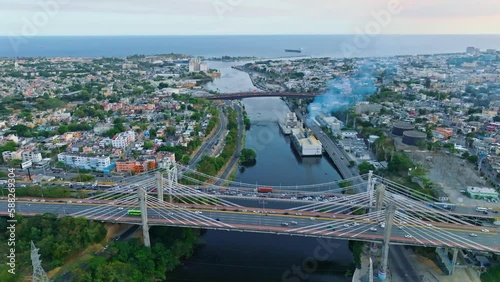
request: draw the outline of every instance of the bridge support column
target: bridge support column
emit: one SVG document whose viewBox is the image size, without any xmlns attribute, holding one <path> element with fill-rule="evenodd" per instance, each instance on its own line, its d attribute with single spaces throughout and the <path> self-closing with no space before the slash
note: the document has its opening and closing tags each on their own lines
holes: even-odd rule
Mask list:
<svg viewBox="0 0 500 282">
<path fill-rule="evenodd" d="M 372 182 L 373 171 L 371 169 L 368 174 L 368 179 L 367 190 L 369 202 L 369 209 L 371 209 L 373 205 L 373 192 L 374 186 Z"/>
<path fill-rule="evenodd" d="M 393 219 L 395 214 L 395 205 L 394 203 L 390 203 L 386 210 L 385 226 L 384 243 L 383 250 L 383 254 L 381 266 L 378 272 L 378 276 L 380 280 L 384 281 L 387 277 L 387 273 L 388 257 L 389 251 L 390 235 L 391 235 Z"/>
<path fill-rule="evenodd" d="M 376 209 L 377 211 L 381 211 L 383 207 L 384 198 L 385 190 L 385 185 L 381 184 L 379 185 L 378 186 L 376 192 Z"/>
<path fill-rule="evenodd" d="M 456 249 L 453 249 L 453 253 L 452 260 L 451 265 L 452 263 L 451 268 L 450 275 L 453 275 L 456 267 L 458 253 L 458 249 L 454 248 Z"/>
<path fill-rule="evenodd" d="M 148 222 L 147 209 L 147 205 L 146 192 L 143 188 L 139 188 L 138 191 L 139 201 L 141 213 L 141 218 L 142 228 L 143 234 L 144 246 L 149 247 L 151 246 L 150 242 L 149 231 Z"/>
<path fill-rule="evenodd" d="M 170 162 L 169 163 L 167 169 L 168 188 L 169 198 L 169 202 L 172 203 L 173 201 L 173 186 L 178 183 L 177 172 L 177 168 L 175 160 L 174 160 Z"/>
<path fill-rule="evenodd" d="M 164 201 L 163 191 L 164 193 L 163 184 L 163 177 L 161 173 L 162 172 L 156 172 L 155 176 L 156 180 L 156 187 L 158 198 L 159 201 L 162 202 Z"/>
</svg>

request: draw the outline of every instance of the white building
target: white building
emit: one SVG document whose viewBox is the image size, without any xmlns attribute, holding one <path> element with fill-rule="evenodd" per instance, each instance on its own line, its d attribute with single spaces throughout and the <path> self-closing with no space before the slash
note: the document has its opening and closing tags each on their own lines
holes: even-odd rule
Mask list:
<svg viewBox="0 0 500 282">
<path fill-rule="evenodd" d="M 117 135 L 113 137 L 112 142 L 112 146 L 115 148 L 126 148 L 130 143 L 135 141 L 135 133 L 133 130 L 129 130 L 131 131 L 124 132 Z"/>
<path fill-rule="evenodd" d="M 202 71 L 204 72 L 208 71 L 208 65 L 204 63 L 202 63 L 200 58 L 192 58 L 189 62 L 189 72 L 198 72 Z"/>
<path fill-rule="evenodd" d="M 110 158 L 109 156 L 89 156 L 78 154 L 74 154 L 62 153 L 58 155 L 58 161 L 62 162 L 66 165 L 70 167 L 89 170 L 102 171 L 107 167 L 111 165 Z"/>
<path fill-rule="evenodd" d="M 16 151 L 6 151 L 2 152 L 2 157 L 4 161 L 16 160 L 20 160 L 22 159 L 21 152 L 22 154 L 22 150 L 18 150 Z"/>
<path fill-rule="evenodd" d="M 340 134 L 341 128 L 344 126 L 342 121 L 338 120 L 336 117 L 320 116 L 316 118 L 321 125 L 321 126 L 325 126 L 329 128 L 334 134 Z"/>
<path fill-rule="evenodd" d="M 37 163 L 42 161 L 42 156 L 40 152 L 34 151 L 23 151 L 21 154 L 22 160 L 23 162 L 32 161 L 33 163 Z"/>
</svg>

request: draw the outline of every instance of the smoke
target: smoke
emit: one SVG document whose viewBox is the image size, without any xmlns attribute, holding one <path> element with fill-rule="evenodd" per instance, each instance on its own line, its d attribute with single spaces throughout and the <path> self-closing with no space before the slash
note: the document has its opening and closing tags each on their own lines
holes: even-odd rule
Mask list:
<svg viewBox="0 0 500 282">
<path fill-rule="evenodd" d="M 330 116 L 333 112 L 346 109 L 358 102 L 364 100 L 366 96 L 373 94 L 376 90 L 375 81 L 373 74 L 373 68 L 370 66 L 361 66 L 351 71 L 352 75 L 339 76 L 327 83 L 328 88 L 324 94 L 315 98 L 308 108 L 309 117 L 309 121 L 313 121 L 318 116 L 322 114 Z"/>
</svg>

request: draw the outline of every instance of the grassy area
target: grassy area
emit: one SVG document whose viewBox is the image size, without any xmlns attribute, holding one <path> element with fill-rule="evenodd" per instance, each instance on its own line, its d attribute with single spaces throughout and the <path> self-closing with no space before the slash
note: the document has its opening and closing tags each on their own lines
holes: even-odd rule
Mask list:
<svg viewBox="0 0 500 282">
<path fill-rule="evenodd" d="M 494 267 L 490 267 L 487 272 L 483 273 L 480 277 L 482 282 L 496 282 L 500 281 L 500 265 L 498 265 Z"/>
</svg>

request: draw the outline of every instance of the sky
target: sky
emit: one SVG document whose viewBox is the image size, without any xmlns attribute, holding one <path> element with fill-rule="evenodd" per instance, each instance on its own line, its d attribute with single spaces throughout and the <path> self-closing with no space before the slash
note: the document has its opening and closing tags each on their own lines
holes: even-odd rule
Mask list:
<svg viewBox="0 0 500 282">
<path fill-rule="evenodd" d="M 500 0 L 140 0 L 0 0 L 0 35 L 42 36 L 47 35 L 235 35 L 258 34 L 354 34 L 373 28 L 373 33 L 388 34 L 500 34 Z"/>
</svg>

